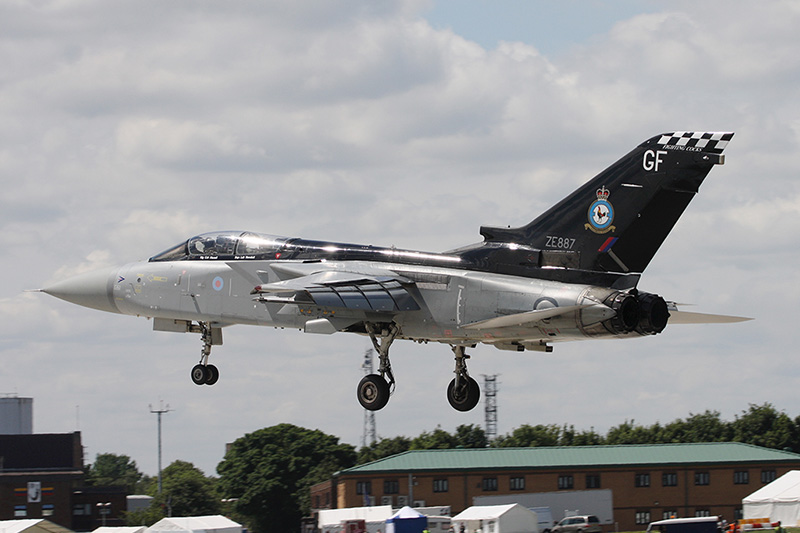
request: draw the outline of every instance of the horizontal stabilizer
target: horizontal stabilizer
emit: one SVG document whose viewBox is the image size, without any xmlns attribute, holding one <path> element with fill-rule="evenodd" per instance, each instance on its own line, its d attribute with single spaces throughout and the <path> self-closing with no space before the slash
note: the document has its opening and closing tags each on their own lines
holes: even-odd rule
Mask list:
<svg viewBox="0 0 800 533">
<path fill-rule="evenodd" d="M 493 318 L 476 322 L 463 326 L 464 329 L 474 329 L 479 330 L 500 328 L 518 326 L 550 318 L 590 307 L 595 304 L 581 305 L 549 308 Z"/>
<path fill-rule="evenodd" d="M 735 323 L 753 320 L 753 318 L 724 315 L 720 315 L 690 312 L 686 312 L 670 309 L 669 313 L 670 315 L 668 323 L 671 324 L 718 324 Z"/>
</svg>

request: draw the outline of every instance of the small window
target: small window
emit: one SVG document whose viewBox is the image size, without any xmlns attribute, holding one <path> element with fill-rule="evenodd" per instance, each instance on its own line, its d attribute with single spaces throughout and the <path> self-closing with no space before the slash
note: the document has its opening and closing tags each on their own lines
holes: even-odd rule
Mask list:
<svg viewBox="0 0 800 533">
<path fill-rule="evenodd" d="M 438 493 L 445 492 L 449 492 L 449 484 L 448 479 L 444 478 L 445 479 L 433 479 L 433 492 Z"/>
<path fill-rule="evenodd" d="M 744 518 L 743 508 L 738 508 L 734 510 L 734 520 L 740 520 Z"/>
<path fill-rule="evenodd" d="M 22 518 L 27 517 L 27 509 L 25 505 L 15 505 L 14 508 L 14 517 L 17 518 Z"/>
<path fill-rule="evenodd" d="M 663 473 L 662 478 L 662 486 L 666 487 L 677 486 L 678 482 L 678 477 L 677 473 L 671 472 L 666 472 L 668 473 Z"/>
<path fill-rule="evenodd" d="M 558 478 L 558 490 L 569 490 L 573 489 L 574 485 L 574 480 L 572 475 L 560 475 Z"/>
<path fill-rule="evenodd" d="M 678 514 L 677 510 L 664 510 L 662 513 L 662 519 L 664 520 L 668 519 L 677 518 Z"/>
<path fill-rule="evenodd" d="M 635 487 L 650 487 L 650 473 L 641 473 L 635 475 Z"/>
<path fill-rule="evenodd" d="M 73 507 L 73 516 L 91 516 L 92 512 L 91 511 L 91 504 L 75 504 Z"/>
<path fill-rule="evenodd" d="M 695 513 L 695 517 L 710 517 L 711 515 L 710 510 L 708 509 L 696 509 Z"/>
<path fill-rule="evenodd" d="M 597 489 L 601 488 L 600 479 L 600 474 L 586 474 L 586 489 Z"/>
<path fill-rule="evenodd" d="M 511 477 L 509 480 L 509 487 L 511 491 L 518 490 L 525 490 L 525 477 Z"/>
<path fill-rule="evenodd" d="M 371 495 L 371 481 L 360 481 L 356 483 L 356 495 Z"/>
<path fill-rule="evenodd" d="M 710 485 L 710 472 L 695 472 L 695 485 L 701 486 Z"/>
<path fill-rule="evenodd" d="M 762 470 L 761 475 L 761 482 L 764 484 L 770 483 L 776 479 L 776 471 L 774 470 Z"/>
<path fill-rule="evenodd" d="M 399 484 L 398 480 L 384 480 L 384 494 L 390 495 L 399 493 Z"/>
<path fill-rule="evenodd" d="M 645 525 L 650 523 L 650 511 L 637 511 L 635 515 L 635 523 L 638 525 Z"/>
<path fill-rule="evenodd" d="M 734 471 L 734 484 L 749 484 L 749 471 Z"/>
<path fill-rule="evenodd" d="M 487 478 L 483 478 L 482 485 L 482 491 L 498 491 L 498 483 L 496 477 L 489 477 Z"/>
</svg>

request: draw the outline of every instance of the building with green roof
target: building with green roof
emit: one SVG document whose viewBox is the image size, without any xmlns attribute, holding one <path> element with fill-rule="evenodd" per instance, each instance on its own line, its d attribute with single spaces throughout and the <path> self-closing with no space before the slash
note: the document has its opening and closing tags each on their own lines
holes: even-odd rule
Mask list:
<svg viewBox="0 0 800 533">
<path fill-rule="evenodd" d="M 721 443 L 512 448 L 425 450 L 409 451 L 337 472 L 331 482 L 312 487 L 312 507 L 323 508 L 326 500 L 335 508 L 362 506 L 366 503 L 400 505 L 415 503 L 430 506 L 450 506 L 453 514 L 473 505 L 475 498 L 490 496 L 509 502 L 524 501 L 523 495 L 564 491 L 611 490 L 615 526 L 605 526 L 610 531 L 617 527 L 621 531 L 642 530 L 650 521 L 672 516 L 719 515 L 731 522 L 741 516 L 742 498 L 790 470 L 800 469 L 800 454 L 739 443 Z M 552 509 L 555 519 L 564 510 Z"/>
</svg>

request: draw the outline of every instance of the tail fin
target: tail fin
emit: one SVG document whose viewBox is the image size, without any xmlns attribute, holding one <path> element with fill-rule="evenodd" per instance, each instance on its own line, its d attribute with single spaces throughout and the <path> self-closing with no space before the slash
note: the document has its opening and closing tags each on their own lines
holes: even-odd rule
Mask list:
<svg viewBox="0 0 800 533">
<path fill-rule="evenodd" d="M 519 228 L 480 227 L 486 242 L 525 244 L 541 251 L 540 266 L 559 266 L 584 270 L 621 273 L 642 273 L 697 191 L 713 165 L 725 163 L 722 153 L 734 133 L 710 132 L 674 132 L 656 136 L 644 142 L 618 161 L 527 225 Z"/>
</svg>

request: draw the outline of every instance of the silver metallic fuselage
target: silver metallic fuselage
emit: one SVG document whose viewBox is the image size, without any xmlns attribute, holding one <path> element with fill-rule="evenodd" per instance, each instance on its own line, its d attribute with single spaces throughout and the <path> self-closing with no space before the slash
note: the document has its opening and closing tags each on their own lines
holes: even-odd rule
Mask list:
<svg viewBox="0 0 800 533">
<path fill-rule="evenodd" d="M 402 313 L 393 317 L 401 329 L 400 338 L 429 341 L 502 344 L 506 340 L 531 342 L 569 340 L 613 334 L 597 324 L 614 316 L 614 311 L 601 303 L 613 290 L 598 287 L 448 268 L 361 261 L 302 263 L 282 261 L 195 261 L 130 263 L 118 269 L 98 273 L 97 286 L 98 304 L 88 306 L 129 315 L 188 321 L 208 322 L 217 327 L 239 324 L 259 325 L 308 330 L 305 324 L 318 318 L 358 322 L 392 318 L 375 311 L 352 309 L 323 309 L 313 305 L 261 302 L 250 293 L 256 284 L 280 281 L 282 277 L 274 266 L 290 267 L 311 273 L 344 270 L 357 273 L 389 272 L 420 280 L 415 285 L 415 297 L 421 308 L 417 311 Z M 586 306 L 571 313 L 516 327 L 480 329 L 464 327 L 490 318 L 552 308 Z M 58 285 L 47 290 L 58 297 Z"/>
</svg>

